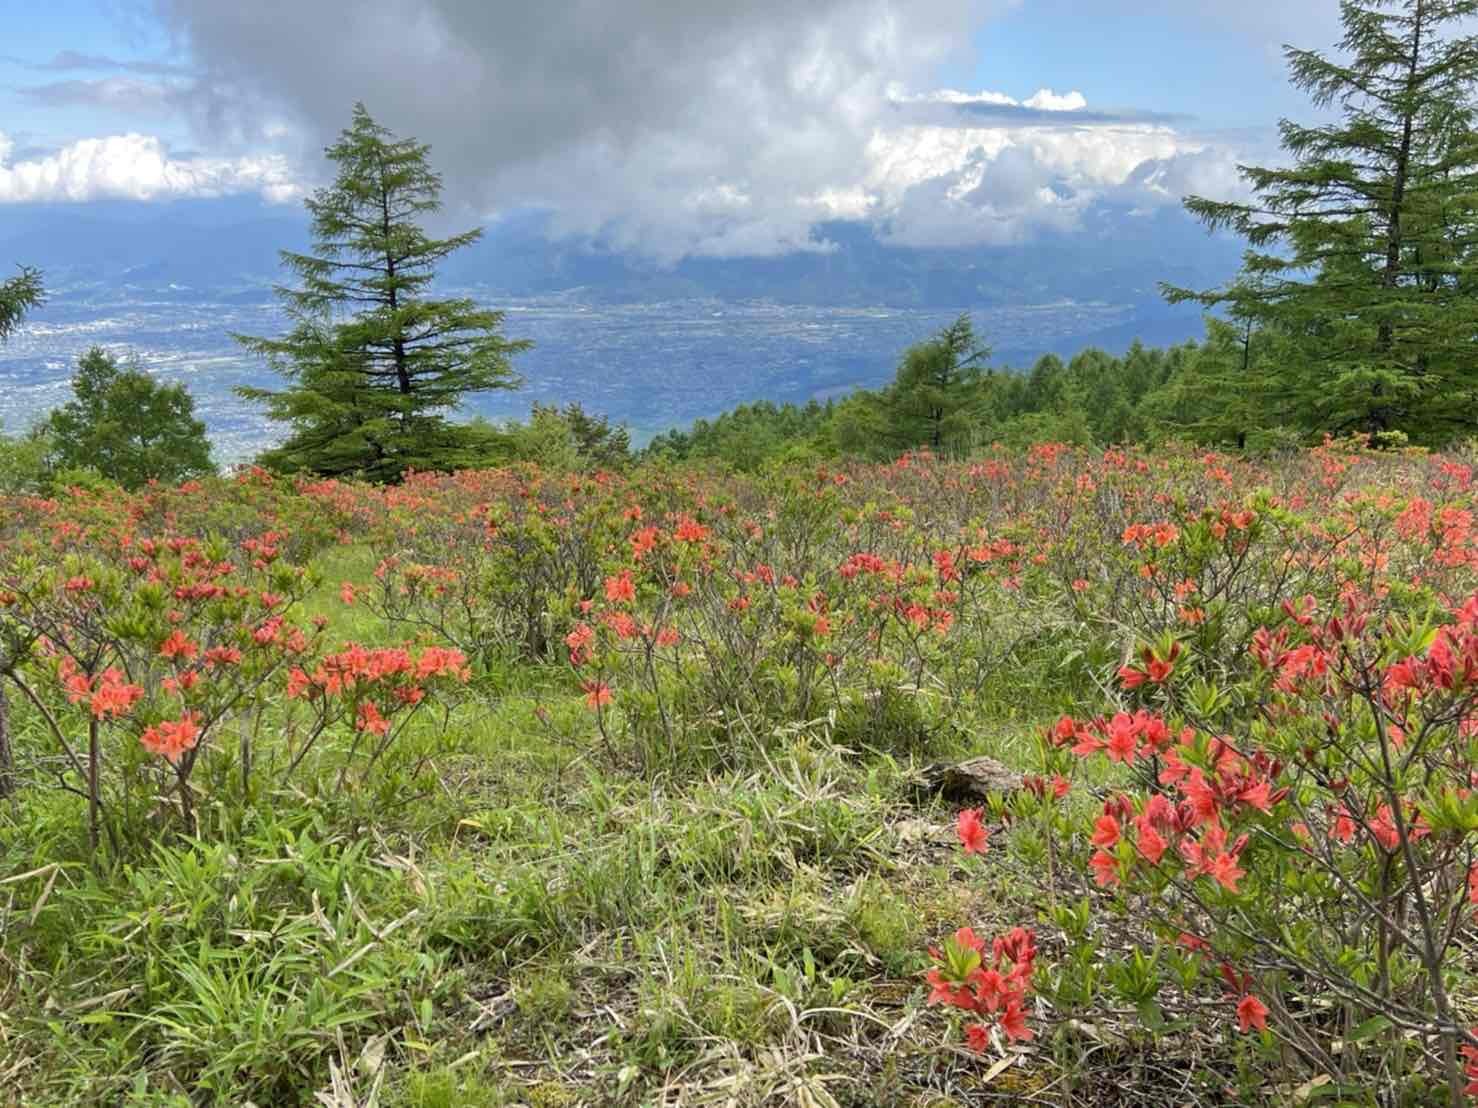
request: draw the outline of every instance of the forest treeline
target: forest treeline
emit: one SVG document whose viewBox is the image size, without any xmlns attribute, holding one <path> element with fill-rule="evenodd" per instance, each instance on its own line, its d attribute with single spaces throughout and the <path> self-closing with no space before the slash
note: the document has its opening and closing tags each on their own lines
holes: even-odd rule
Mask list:
<svg viewBox="0 0 1478 1108">
<path fill-rule="evenodd" d="M 745 471 L 808 457 L 883 460 L 922 446 L 949 457 L 964 457 L 995 444 L 1017 447 L 1045 441 L 1101 445 L 1174 440 L 1260 453 L 1298 445 L 1320 431 L 1292 405 L 1269 392 L 1238 391 L 1255 359 L 1265 358 L 1259 343 L 1219 319 L 1209 319 L 1206 339 L 1162 349 L 1135 343 L 1121 356 L 1091 347 L 1066 360 L 1048 353 L 1028 369 L 970 367 L 950 373 L 953 335 L 971 326 L 966 316 L 940 335 L 907 351 L 892 382 L 880 389 L 860 389 L 841 399 L 800 404 L 760 401 L 655 437 L 642 454 L 648 458 L 715 461 Z M 1391 444 L 1405 441 L 1400 431 L 1382 436 Z M 935 373 L 920 372 L 921 366 L 936 366 Z"/>
</svg>

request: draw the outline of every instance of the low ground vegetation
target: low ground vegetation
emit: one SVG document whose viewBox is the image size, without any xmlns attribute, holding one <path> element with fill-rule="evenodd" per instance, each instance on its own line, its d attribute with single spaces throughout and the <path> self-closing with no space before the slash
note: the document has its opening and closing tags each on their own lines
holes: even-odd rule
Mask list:
<svg viewBox="0 0 1478 1108">
<path fill-rule="evenodd" d="M 517 468 L 413 476 L 395 487 L 246 473 L 131 493 L 102 486 L 3 502 L 0 529 L 0 1100 L 23 1104 L 780 1105 L 1461 1103 L 1474 1073 L 1475 715 L 1478 708 L 1478 547 L 1471 459 L 1369 450 L 1352 441 L 1260 461 L 1180 450 L 1000 449 L 959 464 L 916 453 L 882 465 L 797 463 L 758 477 L 649 464 L 624 475 Z M 983 797 L 940 793 L 926 767 L 984 754 L 1011 770 Z"/>
</svg>

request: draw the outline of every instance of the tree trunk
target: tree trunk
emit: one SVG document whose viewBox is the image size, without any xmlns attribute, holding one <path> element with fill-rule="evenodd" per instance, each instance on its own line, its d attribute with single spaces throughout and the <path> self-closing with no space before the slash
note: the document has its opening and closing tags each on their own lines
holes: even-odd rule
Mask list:
<svg viewBox="0 0 1478 1108">
<path fill-rule="evenodd" d="M 385 241 L 385 262 L 388 287 L 388 305 L 392 313 L 398 310 L 398 293 L 395 286 L 396 262 L 390 247 L 391 221 L 389 207 L 389 187 L 384 178 L 384 168 L 382 164 L 380 175 L 380 195 L 382 211 L 382 231 Z M 412 393 L 412 384 L 408 372 L 406 351 L 403 335 L 397 330 L 393 345 L 393 358 L 399 391 L 404 397 Z"/>
<path fill-rule="evenodd" d="M 1402 208 L 1410 174 L 1410 165 L 1415 123 L 1415 108 L 1408 101 L 1402 108 L 1402 135 L 1393 170 L 1391 203 L 1388 213 L 1385 260 L 1382 275 L 1382 287 L 1396 289 L 1402 270 Z M 1425 9 L 1424 0 L 1415 0 L 1411 50 L 1407 63 L 1406 93 L 1408 97 L 1413 93 L 1417 81 L 1424 24 Z M 1378 382 L 1371 391 L 1376 404 L 1369 413 L 1368 428 L 1373 434 L 1386 430 L 1386 412 L 1378 405 L 1382 391 Z M 1394 342 L 1394 326 L 1390 319 L 1384 319 L 1378 327 L 1378 350 L 1389 358 Z"/>
</svg>

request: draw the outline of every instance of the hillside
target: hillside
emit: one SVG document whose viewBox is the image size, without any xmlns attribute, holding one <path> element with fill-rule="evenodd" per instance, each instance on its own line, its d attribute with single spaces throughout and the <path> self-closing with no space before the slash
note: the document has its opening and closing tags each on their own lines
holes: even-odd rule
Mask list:
<svg viewBox="0 0 1478 1108">
<path fill-rule="evenodd" d="M 505 470 L 418 477 L 388 490 L 326 480 L 293 485 L 256 473 L 169 489 L 5 501 L 0 517 L 0 625 L 10 680 L 1 806 L 0 1099 L 19 1104 L 750 1105 L 1282 1103 L 1286 1089 L 1326 1087 L 1349 1103 L 1437 1102 L 1441 1051 L 1412 921 L 1440 911 L 1446 1001 L 1470 1023 L 1477 1012 L 1466 887 L 1478 647 L 1471 463 L 1330 446 L 1266 464 L 1208 454 L 1039 448 L 955 465 L 916 455 L 885 466 L 790 469 L 760 480 L 655 466 L 624 477 Z M 930 768 L 983 755 L 974 778 Z M 1376 926 L 1367 879 L 1397 925 Z M 1271 1030 L 1309 1044 L 1286 1052 Z"/>
</svg>

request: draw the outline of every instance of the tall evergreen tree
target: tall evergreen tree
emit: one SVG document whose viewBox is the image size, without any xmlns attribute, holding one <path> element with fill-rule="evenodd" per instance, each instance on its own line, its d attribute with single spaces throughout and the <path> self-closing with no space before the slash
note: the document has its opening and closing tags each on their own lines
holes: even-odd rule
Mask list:
<svg viewBox="0 0 1478 1108">
<path fill-rule="evenodd" d="M 356 474 L 378 481 L 394 481 L 410 469 L 447 469 L 469 464 L 469 436 L 445 417 L 466 394 L 516 386 L 509 358 L 530 344 L 502 336 L 503 313 L 482 308 L 467 298 L 437 298 L 430 292 L 438 263 L 482 236 L 480 228 L 436 240 L 417 221 L 440 209 L 441 178 L 428 167 L 428 145 L 396 138 L 357 103 L 351 125 L 325 153 L 337 167 L 336 181 L 307 200 L 313 239 L 312 253 L 282 252 L 283 263 L 298 278 L 299 287 L 277 290 L 294 326 L 279 339 L 238 336 L 247 348 L 266 357 L 292 384 L 283 391 L 241 389 L 242 395 L 267 402 L 269 416 L 292 427 L 288 441 L 261 456 L 273 468 L 331 475 Z"/>
<path fill-rule="evenodd" d="M 929 340 L 907 349 L 887 396 L 895 439 L 903 447 L 927 445 L 937 452 L 958 443 L 971 426 L 973 406 L 979 398 L 979 384 L 983 375 L 982 363 L 990 357 L 990 348 L 977 338 L 969 314 L 963 314 Z"/>
<path fill-rule="evenodd" d="M 1167 287 L 1168 298 L 1226 306 L 1253 331 L 1267 329 L 1288 342 L 1283 392 L 1308 430 L 1400 430 L 1424 441 L 1443 441 L 1478 424 L 1478 371 L 1471 354 L 1478 331 L 1478 138 L 1472 97 L 1478 82 L 1478 37 L 1455 33 L 1461 21 L 1478 14 L 1478 0 L 1343 0 L 1341 8 L 1344 30 L 1339 57 L 1288 47 L 1291 81 L 1321 107 L 1338 109 L 1337 121 L 1310 126 L 1281 121 L 1282 146 L 1293 159 L 1289 168 L 1241 167 L 1256 201 L 1230 204 L 1191 196 L 1185 206 L 1212 229 L 1231 228 L 1249 240 L 1243 278 L 1220 290 L 1199 293 Z"/>
</svg>

